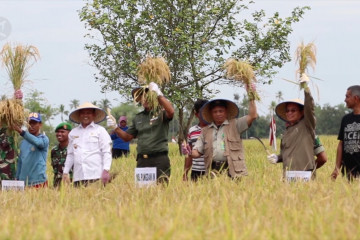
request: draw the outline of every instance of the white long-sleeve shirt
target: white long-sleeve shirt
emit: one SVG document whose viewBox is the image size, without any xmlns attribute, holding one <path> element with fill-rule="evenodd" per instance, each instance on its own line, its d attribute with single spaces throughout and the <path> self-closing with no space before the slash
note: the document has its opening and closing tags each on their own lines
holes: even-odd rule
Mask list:
<svg viewBox="0 0 360 240">
<path fill-rule="evenodd" d="M 107 131 L 101 126 L 93 122 L 84 129 L 81 124 L 69 133 L 69 144 L 67 150 L 67 156 L 63 173 L 68 174 L 72 166 L 74 166 L 73 181 L 89 180 L 94 179 L 100 179 L 103 170 L 110 170 L 112 159 L 111 149 L 112 145 L 112 141 Z"/>
</svg>

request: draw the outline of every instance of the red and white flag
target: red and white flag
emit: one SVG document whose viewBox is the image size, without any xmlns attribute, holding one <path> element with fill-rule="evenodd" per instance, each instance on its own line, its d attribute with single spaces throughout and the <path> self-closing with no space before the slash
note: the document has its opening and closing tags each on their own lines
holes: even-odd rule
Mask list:
<svg viewBox="0 0 360 240">
<path fill-rule="evenodd" d="M 276 137 L 276 124 L 275 119 L 273 113 L 271 116 L 270 129 L 269 136 L 270 146 L 272 146 L 275 152 L 277 150 Z"/>
</svg>

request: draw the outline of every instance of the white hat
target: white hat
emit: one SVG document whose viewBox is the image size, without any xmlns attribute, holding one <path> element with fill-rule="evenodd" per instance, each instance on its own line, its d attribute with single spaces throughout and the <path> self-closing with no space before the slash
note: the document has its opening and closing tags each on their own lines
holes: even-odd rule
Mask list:
<svg viewBox="0 0 360 240">
<path fill-rule="evenodd" d="M 79 124 L 80 122 L 79 111 L 83 109 L 95 109 L 95 116 L 94 121 L 95 123 L 99 123 L 105 119 L 107 115 L 105 111 L 102 109 L 96 106 L 91 103 L 87 102 L 83 103 L 85 104 L 80 105 L 77 109 L 70 113 L 69 117 L 71 121 L 76 123 Z"/>
<path fill-rule="evenodd" d="M 286 122 L 288 121 L 286 117 L 286 105 L 290 103 L 294 103 L 299 105 L 303 107 L 304 106 L 304 102 L 300 99 L 296 98 L 297 99 L 293 99 L 279 103 L 276 107 L 275 110 L 276 115 L 281 119 Z"/>
</svg>

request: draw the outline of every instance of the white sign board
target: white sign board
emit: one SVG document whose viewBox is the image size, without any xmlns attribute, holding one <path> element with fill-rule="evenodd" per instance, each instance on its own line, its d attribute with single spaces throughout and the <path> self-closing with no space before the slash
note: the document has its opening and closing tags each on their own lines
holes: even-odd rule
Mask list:
<svg viewBox="0 0 360 240">
<path fill-rule="evenodd" d="M 24 181 L 7 180 L 2 180 L 1 183 L 2 187 L 2 191 L 15 190 L 24 191 L 25 186 Z"/>
<path fill-rule="evenodd" d="M 311 176 L 312 172 L 310 171 L 286 171 L 286 181 L 289 182 L 294 182 L 298 181 L 307 182 L 311 180 Z"/>
<path fill-rule="evenodd" d="M 136 185 L 140 187 L 154 185 L 152 184 L 156 184 L 156 180 L 157 176 L 156 171 L 156 167 L 149 167 L 145 168 L 135 168 L 135 181 Z"/>
</svg>

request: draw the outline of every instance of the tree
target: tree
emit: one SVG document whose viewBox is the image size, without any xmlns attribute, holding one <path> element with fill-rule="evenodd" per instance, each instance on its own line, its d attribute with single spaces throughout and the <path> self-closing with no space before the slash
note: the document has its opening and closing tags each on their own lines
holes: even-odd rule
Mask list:
<svg viewBox="0 0 360 240">
<path fill-rule="evenodd" d="M 70 106 L 69 104 L 70 108 L 70 109 L 74 109 L 75 110 L 79 105 L 79 100 L 75 99 L 74 99 L 70 101 Z"/>
<path fill-rule="evenodd" d="M 276 94 L 276 99 L 278 102 L 279 104 L 283 99 L 283 95 L 282 91 L 278 91 Z"/>
<path fill-rule="evenodd" d="M 112 0 L 89 0 L 80 12 L 80 20 L 86 22 L 86 26 L 93 34 L 96 29 L 102 37 L 100 46 L 96 43 L 86 45 L 92 62 L 99 72 L 95 77 L 102 85 L 103 90 L 115 90 L 128 96 L 134 86 L 138 84 L 136 74 L 137 66 L 148 53 L 155 56 L 162 55 L 167 61 L 172 73 L 172 81 L 162 89 L 178 111 L 179 125 L 179 144 L 182 141 L 192 120 L 193 114 L 190 110 L 194 102 L 198 98 L 210 99 L 219 91 L 211 88 L 211 83 L 224 84 L 234 83 L 224 79 L 222 67 L 226 59 L 231 56 L 246 60 L 254 67 L 259 81 L 271 83 L 271 78 L 284 63 L 290 61 L 288 36 L 292 31 L 292 24 L 299 21 L 308 7 L 294 9 L 291 16 L 283 19 L 277 13 L 265 20 L 265 11 L 258 11 L 242 20 L 240 14 L 249 7 L 238 0 L 205 0 L 183 1 L 155 0 L 151 1 L 141 0 L 116 1 Z M 88 33 L 90 39 L 96 36 Z M 186 125 L 183 121 L 189 116 Z"/>
<path fill-rule="evenodd" d="M 108 108 L 111 108 L 111 104 L 109 100 L 107 99 L 102 99 L 99 104 L 99 107 L 104 110 L 107 111 Z"/>
<path fill-rule="evenodd" d="M 67 115 L 69 114 L 69 111 L 65 110 L 65 106 L 62 104 L 61 103 L 58 109 L 58 113 L 59 113 L 61 117 L 61 121 L 63 122 L 64 121 L 63 116 L 64 114 Z"/>
</svg>

